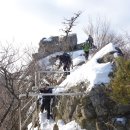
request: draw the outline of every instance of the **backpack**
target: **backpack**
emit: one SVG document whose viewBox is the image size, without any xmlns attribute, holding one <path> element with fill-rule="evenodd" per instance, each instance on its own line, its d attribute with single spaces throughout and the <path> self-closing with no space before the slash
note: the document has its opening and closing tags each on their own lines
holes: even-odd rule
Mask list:
<svg viewBox="0 0 130 130">
<path fill-rule="evenodd" d="M 69 57 L 71 56 L 67 53 L 65 52 L 64 51 L 63 56 Z"/>
<path fill-rule="evenodd" d="M 91 46 L 90 47 L 90 43 L 86 42 L 85 42 L 83 46 L 83 50 L 86 52 L 88 52 Z"/>
<path fill-rule="evenodd" d="M 64 52 L 63 55 L 63 56 L 66 62 L 67 61 L 69 63 L 73 62 L 72 61 L 70 55 L 68 53 Z"/>
</svg>

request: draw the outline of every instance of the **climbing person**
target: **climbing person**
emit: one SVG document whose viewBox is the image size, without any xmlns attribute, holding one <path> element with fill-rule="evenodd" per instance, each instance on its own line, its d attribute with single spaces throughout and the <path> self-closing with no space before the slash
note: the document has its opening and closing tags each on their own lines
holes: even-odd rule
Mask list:
<svg viewBox="0 0 130 130">
<path fill-rule="evenodd" d="M 88 42 L 86 42 L 83 44 L 83 48 L 85 59 L 88 60 L 89 54 L 89 52 L 90 46 Z"/>
<path fill-rule="evenodd" d="M 92 36 L 90 34 L 86 42 L 90 45 L 90 48 L 94 47 L 93 46 L 93 41 L 94 43 Z"/>
<path fill-rule="evenodd" d="M 63 64 L 64 76 L 66 76 L 70 74 L 70 66 L 72 65 L 72 61 L 71 56 L 67 53 L 63 53 L 62 55 L 58 55 L 57 54 L 56 59 L 60 61 L 58 66 L 58 70 Z"/>
<path fill-rule="evenodd" d="M 51 105 L 54 99 L 54 96 L 50 96 L 46 95 L 48 96 L 44 95 L 43 94 L 42 98 L 40 112 L 41 110 L 42 114 L 45 109 L 47 112 L 47 119 L 51 119 L 49 118 L 53 116 L 50 114 L 51 110 Z M 40 93 L 46 93 L 44 94 L 50 93 L 48 94 L 52 93 L 52 88 L 49 88 L 49 84 L 45 84 L 45 86 L 43 88 L 39 89 Z"/>
</svg>

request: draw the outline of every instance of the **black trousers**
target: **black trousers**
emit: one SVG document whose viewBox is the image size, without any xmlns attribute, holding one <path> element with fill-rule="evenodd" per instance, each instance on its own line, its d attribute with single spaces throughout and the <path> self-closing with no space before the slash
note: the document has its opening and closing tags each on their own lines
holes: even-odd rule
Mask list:
<svg viewBox="0 0 130 130">
<path fill-rule="evenodd" d="M 89 55 L 89 51 L 85 51 L 84 54 L 85 52 L 85 59 L 88 60 Z"/>
<path fill-rule="evenodd" d="M 70 65 L 65 64 L 63 67 L 63 70 L 66 71 L 70 71 Z M 64 72 L 64 74 L 65 76 L 70 74 L 70 72 Z"/>
<path fill-rule="evenodd" d="M 44 102 L 46 103 L 42 103 L 41 107 L 41 111 L 42 113 L 45 109 L 47 112 L 47 119 L 50 119 L 50 102 Z"/>
</svg>

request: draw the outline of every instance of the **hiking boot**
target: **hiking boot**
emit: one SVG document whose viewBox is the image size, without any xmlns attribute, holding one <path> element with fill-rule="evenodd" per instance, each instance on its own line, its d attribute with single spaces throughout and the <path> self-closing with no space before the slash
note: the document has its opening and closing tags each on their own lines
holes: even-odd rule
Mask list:
<svg viewBox="0 0 130 130">
<path fill-rule="evenodd" d="M 67 72 L 64 72 L 63 76 L 67 76 Z"/>
<path fill-rule="evenodd" d="M 40 112 L 43 113 L 43 110 L 41 108 Z"/>
<path fill-rule="evenodd" d="M 70 75 L 70 72 L 67 72 L 67 75 Z"/>
</svg>

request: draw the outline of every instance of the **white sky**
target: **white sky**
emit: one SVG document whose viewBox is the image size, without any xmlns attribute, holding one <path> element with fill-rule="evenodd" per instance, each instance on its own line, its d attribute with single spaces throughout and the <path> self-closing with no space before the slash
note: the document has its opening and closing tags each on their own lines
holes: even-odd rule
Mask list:
<svg viewBox="0 0 130 130">
<path fill-rule="evenodd" d="M 60 88 L 58 88 L 54 91 L 52 92 L 63 92 L 77 84 L 78 84 L 81 82 L 86 82 L 84 81 L 90 82 L 90 85 L 88 86 L 87 93 L 92 90 L 90 89 L 95 86 L 94 85 L 94 84 L 109 83 L 110 79 L 109 79 L 108 75 L 112 70 L 112 63 L 108 62 L 109 63 L 97 63 L 97 59 L 101 58 L 102 57 L 106 54 L 110 52 L 115 51 L 115 46 L 111 43 L 110 43 L 107 45 L 98 52 L 91 58 L 92 57 L 89 57 L 89 61 L 80 66 L 76 69 L 74 67 L 74 71 L 70 73 L 64 81 L 59 85 L 61 87 L 62 85 L 62 89 Z M 39 117 L 41 128 L 41 130 L 53 130 L 53 127 L 56 122 L 50 119 L 49 122 L 48 122 L 46 118 L 47 117 L 46 113 L 47 114 L 45 110 L 43 113 L 39 113 Z M 57 123 L 59 127 L 59 130 L 81 130 L 80 126 L 74 121 L 72 121 L 66 124 L 63 123 L 63 121 L 59 120 Z M 80 61 L 85 61 L 84 60 L 83 56 L 80 55 L 83 54 L 83 51 L 75 51 L 73 57 L 73 61 L 74 61 L 80 62 L 76 59 L 80 59 Z M 43 62 L 48 61 L 48 57 L 47 57 L 43 59 L 45 61 Z M 31 126 L 31 123 L 28 127 L 28 130 Z M 75 66 L 77 63 L 75 62 Z M 37 130 L 37 128 L 34 129 Z M 50 56 L 52 56 L 51 54 Z"/>
<path fill-rule="evenodd" d="M 81 42 L 85 40 L 87 38 L 83 30 L 83 29 L 88 21 L 88 16 L 89 16 L 95 19 L 98 16 L 105 18 L 107 18 L 117 30 L 125 30 L 129 31 L 130 27 L 129 23 L 130 19 L 129 9 L 130 1 L 128 0 L 0 0 L 0 41 L 2 42 L 7 41 L 11 43 L 16 43 L 22 45 L 28 45 L 32 42 L 33 46 L 37 46 L 40 40 L 44 37 L 59 35 L 63 32 L 59 31 L 63 27 L 62 23 L 64 20 L 64 18 L 68 18 L 72 17 L 74 13 L 78 12 L 80 10 L 84 12 L 82 14 L 77 21 L 77 26 L 74 27 L 73 30 L 74 33 L 77 33 L 78 37 L 78 41 Z"/>
</svg>

